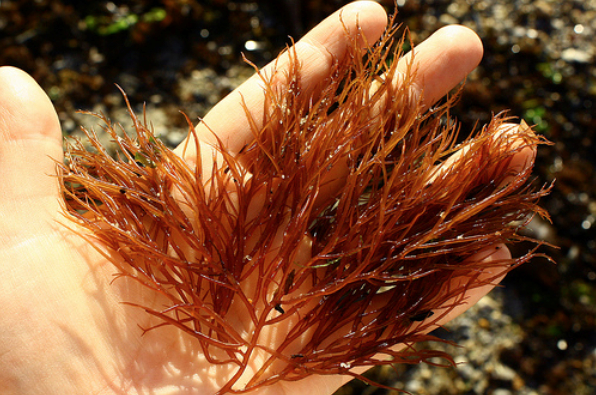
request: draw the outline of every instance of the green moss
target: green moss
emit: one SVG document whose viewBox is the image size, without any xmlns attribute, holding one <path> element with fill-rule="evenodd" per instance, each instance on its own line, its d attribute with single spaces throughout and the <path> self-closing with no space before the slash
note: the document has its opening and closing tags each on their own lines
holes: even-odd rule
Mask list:
<svg viewBox="0 0 596 395">
<path fill-rule="evenodd" d="M 166 18 L 167 14 L 166 10 L 162 8 L 153 8 L 140 16 L 133 14 L 105 16 L 99 15 L 89 15 L 84 18 L 85 24 L 88 30 L 102 36 L 112 35 L 120 32 L 129 30 L 140 21 L 148 23 L 156 23 L 160 22 Z"/>
</svg>

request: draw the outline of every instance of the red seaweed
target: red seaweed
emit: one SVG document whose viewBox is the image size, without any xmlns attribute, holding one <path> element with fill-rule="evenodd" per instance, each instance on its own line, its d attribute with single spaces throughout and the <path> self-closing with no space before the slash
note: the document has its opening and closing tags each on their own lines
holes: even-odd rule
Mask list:
<svg viewBox="0 0 596 395">
<path fill-rule="evenodd" d="M 76 140 L 71 143 L 61 173 L 66 212 L 120 257 L 115 267 L 119 277 L 131 278 L 168 298 L 168 307 L 138 306 L 162 320 L 162 325 L 173 325 L 189 335 L 210 363 L 237 365 L 236 373 L 219 393 L 243 392 L 281 380 L 298 380 L 310 375 L 346 374 L 365 379 L 349 369 L 387 364 L 428 362 L 437 355 L 452 363 L 450 356 L 438 351 L 413 349 L 412 344 L 434 338 L 425 333 L 462 300 L 466 291 L 493 282 L 495 278 L 479 280 L 479 274 L 490 266 L 510 270 L 535 256 L 535 249 L 520 258 L 485 261 L 472 258 L 481 250 L 530 239 L 519 233 L 535 214 L 548 216 L 536 203 L 550 188 L 533 186 L 530 166 L 518 173 L 507 170 L 514 154 L 546 142 L 526 125 L 504 133 L 501 126 L 512 120 L 504 114 L 495 115 L 490 123 L 460 142 L 458 123 L 449 114 L 457 95 L 427 110 L 409 83 L 417 70 L 410 68 L 401 84 L 393 84 L 405 38 L 395 39 L 396 28 L 390 28 L 378 43 L 361 50 L 356 36 L 346 58 L 336 59 L 332 71 L 315 96 L 303 92 L 300 63 L 290 47 L 287 51 L 291 61 L 288 69 L 263 78 L 267 103 L 262 121 L 246 116 L 255 139 L 235 155 L 218 143 L 219 157 L 208 172 L 184 161 L 154 136 L 147 121 L 138 119 L 127 100 L 135 133 L 132 137 L 101 115 L 97 115 L 117 145 L 117 155 L 109 156 L 93 131 L 85 131 L 93 149 Z M 275 327 L 283 328 L 283 339 L 271 342 L 266 335 Z M 258 353 L 261 367 L 249 374 L 244 370 Z M 188 120 L 191 144 L 200 152 L 193 124 Z M 282 77 L 287 84 L 271 82 Z"/>
</svg>

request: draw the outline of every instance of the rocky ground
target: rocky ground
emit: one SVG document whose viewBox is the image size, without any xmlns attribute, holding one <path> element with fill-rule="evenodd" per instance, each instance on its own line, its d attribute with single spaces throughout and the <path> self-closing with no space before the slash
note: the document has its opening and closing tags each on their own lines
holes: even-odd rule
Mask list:
<svg viewBox="0 0 596 395">
<path fill-rule="evenodd" d="M 594 34 L 596 30 L 596 0 L 496 0 L 435 0 L 428 1 L 398 0 L 400 21 L 410 28 L 414 42 L 419 42 L 444 24 L 461 23 L 473 28 L 482 38 L 486 54 L 480 67 L 470 76 L 456 110 L 464 131 L 489 119 L 492 113 L 507 109 L 533 125 L 555 144 L 539 149 L 536 171 L 538 185 L 557 179 L 553 193 L 541 203 L 551 214 L 553 223 L 535 222 L 530 232 L 559 247 L 541 249 L 555 259 L 556 266 L 540 258 L 513 272 L 499 289 L 464 316 L 451 323 L 441 335 L 462 347 L 447 347 L 459 364 L 455 369 L 397 366 L 398 375 L 391 370 L 377 370 L 371 375 L 417 394 L 548 394 L 596 394 L 596 175 L 594 168 L 596 81 Z M 186 131 L 182 110 L 195 120 L 253 72 L 241 62 L 240 51 L 260 66 L 274 57 L 290 36 L 298 36 L 346 1 L 223 1 L 147 0 L 82 2 L 63 0 L 1 0 L 0 5 L 0 63 L 18 66 L 32 74 L 53 99 L 66 134 L 76 134 L 80 125 L 96 125 L 95 119 L 75 112 L 80 109 L 106 113 L 111 119 L 127 124 L 122 98 L 113 83 L 122 86 L 138 111 L 145 101 L 148 114 L 157 134 L 173 146 L 182 139 Z M 386 391 L 355 383 L 340 390 L 337 394 L 382 394 Z M 519 254 L 528 246 L 518 246 Z"/>
</svg>

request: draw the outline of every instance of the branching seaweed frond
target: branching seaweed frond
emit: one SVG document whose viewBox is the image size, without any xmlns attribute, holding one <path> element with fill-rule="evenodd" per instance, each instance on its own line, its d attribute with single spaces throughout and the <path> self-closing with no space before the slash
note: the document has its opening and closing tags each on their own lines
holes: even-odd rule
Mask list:
<svg viewBox="0 0 596 395">
<path fill-rule="evenodd" d="M 459 126 L 449 113 L 456 96 L 428 110 L 412 90 L 413 68 L 398 76 L 397 65 L 405 41 L 393 38 L 397 28 L 391 27 L 379 42 L 362 50 L 355 39 L 346 58 L 336 59 L 331 73 L 315 94 L 309 94 L 302 85 L 301 64 L 292 48 L 286 51 L 291 66 L 270 76 L 264 76 L 266 104 L 263 119 L 254 119 L 245 111 L 255 140 L 235 156 L 219 143 L 220 160 L 206 173 L 176 155 L 151 133 L 149 126 L 130 110 L 135 135 L 130 137 L 100 114 L 118 149 L 115 158 L 107 154 L 93 131 L 85 131 L 94 149 L 87 150 L 80 141 L 72 142 L 61 177 L 67 212 L 119 256 L 118 275 L 132 278 L 168 298 L 168 307 L 142 306 L 147 312 L 191 335 L 211 364 L 236 364 L 237 372 L 220 392 L 243 392 L 281 380 L 298 380 L 312 374 L 346 374 L 363 378 L 350 369 L 386 364 L 428 362 L 437 355 L 452 363 L 451 357 L 438 351 L 414 349 L 412 344 L 434 338 L 426 334 L 448 312 L 465 301 L 466 292 L 497 280 L 480 274 L 491 267 L 500 275 L 531 258 L 533 251 L 518 259 L 478 259 L 478 252 L 528 239 L 518 233 L 534 215 L 548 216 L 536 203 L 549 190 L 533 188 L 528 165 L 519 173 L 509 170 L 512 158 L 522 150 L 546 142 L 527 127 L 516 128 L 514 134 L 502 130 L 508 116 L 497 114 L 490 123 L 462 142 L 458 142 Z M 273 344 L 264 339 L 275 328 L 283 328 L 284 338 Z M 262 362 L 247 379 L 246 370 L 258 353 Z M 189 120 L 190 135 L 196 131 Z M 240 315 L 247 317 L 239 326 Z"/>
</svg>

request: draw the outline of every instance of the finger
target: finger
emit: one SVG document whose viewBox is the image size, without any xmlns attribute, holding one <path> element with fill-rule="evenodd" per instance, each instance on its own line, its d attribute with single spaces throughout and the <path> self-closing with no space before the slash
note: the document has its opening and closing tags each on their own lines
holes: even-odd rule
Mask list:
<svg viewBox="0 0 596 395">
<path fill-rule="evenodd" d="M 473 306 L 503 280 L 509 269 L 503 262 L 511 262 L 511 255 L 507 247 L 503 243 L 495 246 L 487 248 L 468 258 L 472 261 L 478 261 L 484 268 L 476 277 L 468 278 L 456 277 L 447 284 L 435 284 L 438 286 L 442 286 L 447 292 L 459 289 L 465 289 L 464 292 L 447 300 L 443 305 L 443 307 L 433 310 L 433 314 L 426 319 L 417 323 L 410 330 L 414 331 L 420 327 L 420 333 L 426 334 L 442 326 L 463 313 Z M 361 375 L 369 368 L 359 367 L 350 370 Z M 406 348 L 404 344 L 393 347 L 394 352 Z M 351 376 L 343 376 L 346 382 L 350 380 Z M 382 298 L 380 300 L 374 303 L 383 303 Z"/>
<path fill-rule="evenodd" d="M 30 199 L 51 196 L 55 201 L 58 194 L 58 183 L 56 177 L 51 177 L 55 172 L 55 160 L 62 160 L 62 152 L 61 131 L 57 115 L 49 98 L 31 76 L 20 70 L 13 67 L 0 67 L 0 134 L 0 201 L 0 205 L 3 211 L 10 211 L 9 206 L 20 204 L 30 205 Z"/>
<path fill-rule="evenodd" d="M 510 265 L 504 265 L 503 262 L 510 262 L 512 258 L 509 250 L 503 243 L 480 251 L 469 259 L 480 261 L 485 268 L 482 271 L 477 278 L 473 279 L 471 285 L 469 279 L 457 278 L 453 280 L 449 288 L 466 287 L 468 290 L 461 295 L 449 301 L 444 308 L 435 311 L 435 316 L 440 317 L 435 323 L 436 327 L 431 327 L 427 332 L 445 324 L 466 311 L 486 295 L 503 280 L 510 268 Z M 449 306 L 455 303 L 455 307 Z M 432 317 L 427 320 L 432 320 Z"/>
<path fill-rule="evenodd" d="M 472 171 L 482 170 L 490 178 L 500 178 L 501 174 L 505 175 L 499 185 L 495 185 L 495 189 L 499 189 L 507 184 L 531 167 L 535 160 L 537 138 L 530 127 L 523 120 L 521 124 L 504 123 L 499 125 L 487 141 L 479 141 L 472 140 L 466 144 L 442 163 L 434 168 L 430 173 L 429 184 L 443 177 L 452 172 L 461 172 L 460 168 L 467 168 Z M 473 160 L 474 155 L 470 155 L 470 150 L 483 150 L 479 145 L 489 146 L 488 157 L 482 157 L 482 167 L 466 166 L 462 161 Z M 465 177 L 464 173 L 459 176 Z"/>
<path fill-rule="evenodd" d="M 444 283 L 436 283 L 432 286 L 439 287 L 446 300 L 436 309 L 432 310 L 433 314 L 413 325 L 410 330 L 415 331 L 420 328 L 421 333 L 427 333 L 448 322 L 468 309 L 489 292 L 503 279 L 513 263 L 509 249 L 502 243 L 497 245 L 485 248 L 472 255 L 459 267 L 454 264 L 453 268 L 470 275 L 458 275 Z M 371 310 L 375 311 L 387 302 L 383 294 L 379 294 L 377 299 L 373 301 Z"/>
<path fill-rule="evenodd" d="M 497 136 L 502 138 L 503 142 L 502 147 L 510 152 L 515 151 L 508 164 L 508 170 L 509 176 L 505 178 L 502 184 L 497 186 L 498 189 L 510 182 L 512 178 L 519 174 L 523 174 L 527 169 L 533 166 L 537 152 L 537 148 L 536 143 L 538 139 L 531 128 L 523 119 L 520 124 L 505 124 L 500 127 Z"/>
<path fill-rule="evenodd" d="M 467 76 L 479 63 L 482 57 L 483 50 L 481 41 L 475 33 L 466 27 L 455 25 L 451 25 L 439 30 L 399 60 L 396 72 L 393 77 L 392 84 L 397 87 L 405 83 L 409 84 L 413 97 L 412 106 L 416 106 L 417 99 L 422 98 L 422 105 L 419 111 L 423 111 L 444 96 Z M 327 175 L 321 189 L 319 201 L 326 202 L 329 197 L 334 196 L 339 187 L 343 185 L 345 177 L 348 173 L 347 164 L 343 163 L 334 167 L 331 173 Z M 380 112 L 387 111 L 383 104 L 384 100 L 379 100 L 372 108 L 371 119 L 382 119 L 377 116 Z M 372 87 L 371 96 L 379 87 Z"/>
<path fill-rule="evenodd" d="M 302 84 L 305 96 L 309 94 L 316 85 L 329 75 L 334 59 L 342 57 L 351 42 L 351 36 L 360 30 L 366 42 L 373 43 L 380 37 L 387 24 L 387 16 L 382 6 L 372 1 L 358 1 L 344 7 L 330 16 L 313 29 L 295 44 L 295 52 L 301 65 Z M 214 107 L 197 127 L 197 132 L 200 141 L 212 144 L 217 142 L 212 133 L 216 133 L 226 149 L 233 153 L 240 151 L 245 144 L 252 141 L 253 137 L 242 102 L 244 102 L 251 116 L 258 124 L 263 118 L 265 95 L 262 78 L 258 75 L 254 75 Z M 276 72 L 276 76 L 283 76 L 284 68 L 288 67 L 290 60 L 288 52 L 262 69 L 262 75 L 269 76 Z M 187 144 L 188 148 L 185 157 L 193 159 L 193 144 Z M 181 155 L 185 145 L 184 141 L 176 152 Z M 346 35 L 344 29 L 348 29 L 349 35 Z"/>
<path fill-rule="evenodd" d="M 468 28 L 458 25 L 450 25 L 440 29 L 399 60 L 397 76 L 407 74 L 410 67 L 414 73 L 412 83 L 414 87 L 414 92 L 422 97 L 423 104 L 428 107 L 444 96 L 459 83 L 480 63 L 483 53 L 482 43 L 478 35 Z"/>
</svg>

